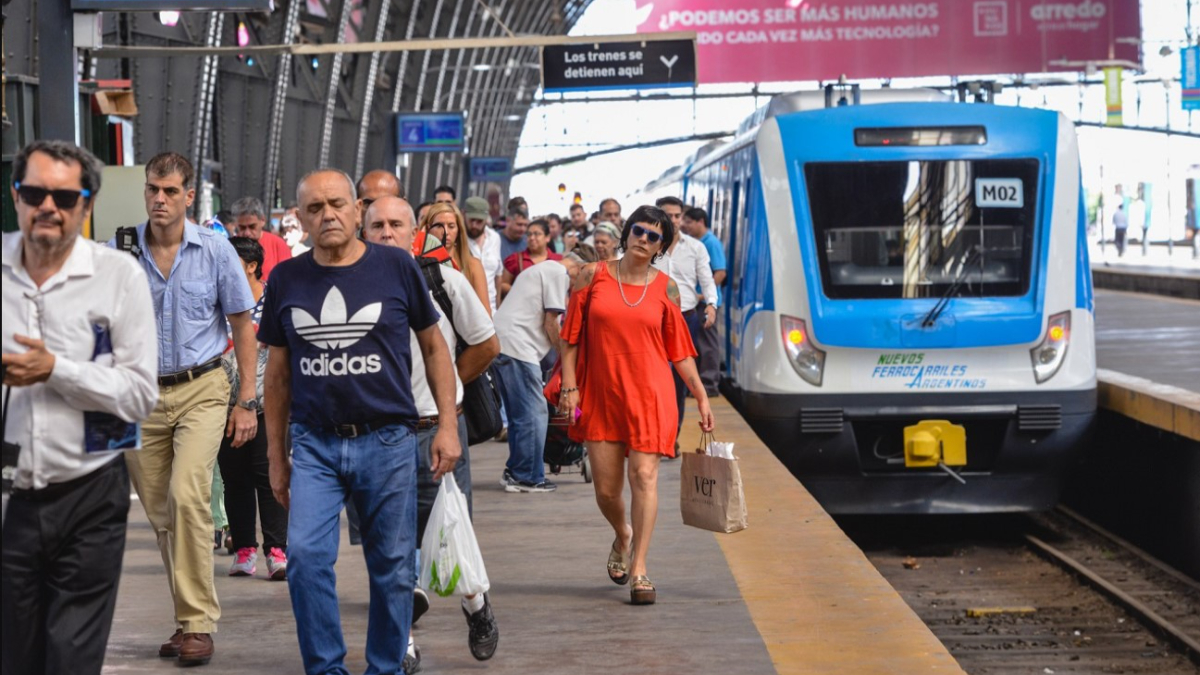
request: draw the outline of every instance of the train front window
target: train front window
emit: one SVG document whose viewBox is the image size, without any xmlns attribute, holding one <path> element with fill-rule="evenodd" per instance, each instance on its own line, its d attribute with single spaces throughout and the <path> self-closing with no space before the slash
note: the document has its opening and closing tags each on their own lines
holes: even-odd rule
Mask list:
<svg viewBox="0 0 1200 675">
<path fill-rule="evenodd" d="M 824 292 L 830 299 L 908 298 L 941 297 L 957 282 L 956 297 L 1020 296 L 1028 292 L 1034 232 L 1036 228 L 1039 163 L 1033 159 L 910 161 L 809 163 L 804 168 Z"/>
</svg>

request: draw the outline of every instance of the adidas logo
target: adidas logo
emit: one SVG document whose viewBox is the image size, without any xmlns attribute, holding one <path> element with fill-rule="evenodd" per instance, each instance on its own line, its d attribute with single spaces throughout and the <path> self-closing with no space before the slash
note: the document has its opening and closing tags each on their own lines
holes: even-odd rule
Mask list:
<svg viewBox="0 0 1200 675">
<path fill-rule="evenodd" d="M 306 311 L 299 308 L 292 308 L 292 320 L 298 334 L 316 347 L 327 350 L 343 349 L 352 346 L 368 334 L 376 326 L 382 310 L 382 303 L 371 303 L 362 308 L 347 320 L 346 300 L 335 285 L 328 292 L 322 306 L 319 321 Z M 315 358 L 301 357 L 299 364 L 301 373 L 308 376 L 331 376 L 354 375 L 381 372 L 381 357 L 376 354 L 352 356 L 343 353 L 332 357 L 326 352 Z"/>
<path fill-rule="evenodd" d="M 321 316 L 319 321 L 306 311 L 299 308 L 292 308 L 292 320 L 297 332 L 306 340 L 319 348 L 332 350 L 350 347 L 370 332 L 378 321 L 382 310 L 382 303 L 372 303 L 362 308 L 347 321 L 347 309 L 343 295 L 337 287 L 333 286 L 329 290 L 321 309 Z"/>
</svg>

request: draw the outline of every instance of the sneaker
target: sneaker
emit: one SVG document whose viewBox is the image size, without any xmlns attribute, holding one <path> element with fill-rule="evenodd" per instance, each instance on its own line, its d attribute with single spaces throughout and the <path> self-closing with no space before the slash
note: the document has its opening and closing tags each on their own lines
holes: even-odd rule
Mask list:
<svg viewBox="0 0 1200 675">
<path fill-rule="evenodd" d="M 506 426 L 501 428 L 501 431 L 495 436 L 494 440 L 497 442 L 506 442 L 508 438 L 508 431 Z"/>
<path fill-rule="evenodd" d="M 556 491 L 557 485 L 549 480 L 545 480 L 539 483 L 535 483 L 524 481 L 519 481 L 517 487 L 517 491 L 531 493 L 546 493 Z"/>
<path fill-rule="evenodd" d="M 521 482 L 516 479 L 508 469 L 505 469 L 499 484 L 507 492 L 520 492 L 520 486 Z"/>
<path fill-rule="evenodd" d="M 498 627 L 493 614 L 488 593 L 484 593 L 484 607 L 471 615 L 464 606 L 462 609 L 468 623 L 469 633 L 468 638 L 470 651 L 477 660 L 483 661 L 492 658 L 497 648 L 499 637 Z"/>
<path fill-rule="evenodd" d="M 268 573 L 268 578 L 273 581 L 286 580 L 287 576 L 287 557 L 285 552 L 277 547 L 272 547 L 267 554 L 266 561 Z"/>
<path fill-rule="evenodd" d="M 410 641 L 409 648 L 402 661 L 402 668 L 405 675 L 413 675 L 420 670 L 421 658 L 419 647 L 418 647 Z"/>
<path fill-rule="evenodd" d="M 253 576 L 256 571 L 257 552 L 256 548 L 248 547 L 237 549 L 235 560 L 231 566 L 229 572 L 229 576 Z"/>
<path fill-rule="evenodd" d="M 414 588 L 414 594 L 412 620 L 412 625 L 415 625 L 421 616 L 429 610 L 430 606 L 430 602 L 429 597 L 423 589 L 419 588 Z"/>
</svg>

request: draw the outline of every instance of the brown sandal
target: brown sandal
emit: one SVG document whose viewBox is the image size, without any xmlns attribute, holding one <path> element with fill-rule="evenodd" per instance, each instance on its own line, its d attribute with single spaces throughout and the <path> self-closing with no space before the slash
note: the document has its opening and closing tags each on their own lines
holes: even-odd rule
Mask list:
<svg viewBox="0 0 1200 675">
<path fill-rule="evenodd" d="M 636 605 L 648 605 L 655 604 L 656 600 L 656 590 L 654 586 L 647 576 L 643 575 L 634 576 L 630 590 L 631 594 L 631 604 Z"/>
<path fill-rule="evenodd" d="M 630 581 L 630 576 L 628 572 L 630 559 L 630 554 L 621 552 L 618 547 L 619 543 L 619 539 L 614 541 L 607 562 L 607 569 L 610 580 L 619 585 L 625 585 Z M 614 576 L 614 572 L 619 574 Z"/>
</svg>

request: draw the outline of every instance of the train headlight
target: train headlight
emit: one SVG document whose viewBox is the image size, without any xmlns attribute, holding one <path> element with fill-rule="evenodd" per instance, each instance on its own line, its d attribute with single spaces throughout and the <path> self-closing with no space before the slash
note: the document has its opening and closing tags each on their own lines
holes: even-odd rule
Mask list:
<svg viewBox="0 0 1200 675">
<path fill-rule="evenodd" d="M 803 379 L 815 386 L 821 386 L 825 361 L 825 352 L 815 347 L 812 343 L 807 330 L 806 321 L 784 315 L 780 315 L 781 336 L 785 351 L 792 366 Z"/>
<path fill-rule="evenodd" d="M 1031 359 L 1036 383 L 1040 384 L 1048 380 L 1055 375 L 1063 363 L 1069 342 L 1070 332 L 1070 311 L 1051 316 L 1048 322 L 1046 334 L 1042 341 L 1031 350 Z"/>
</svg>

